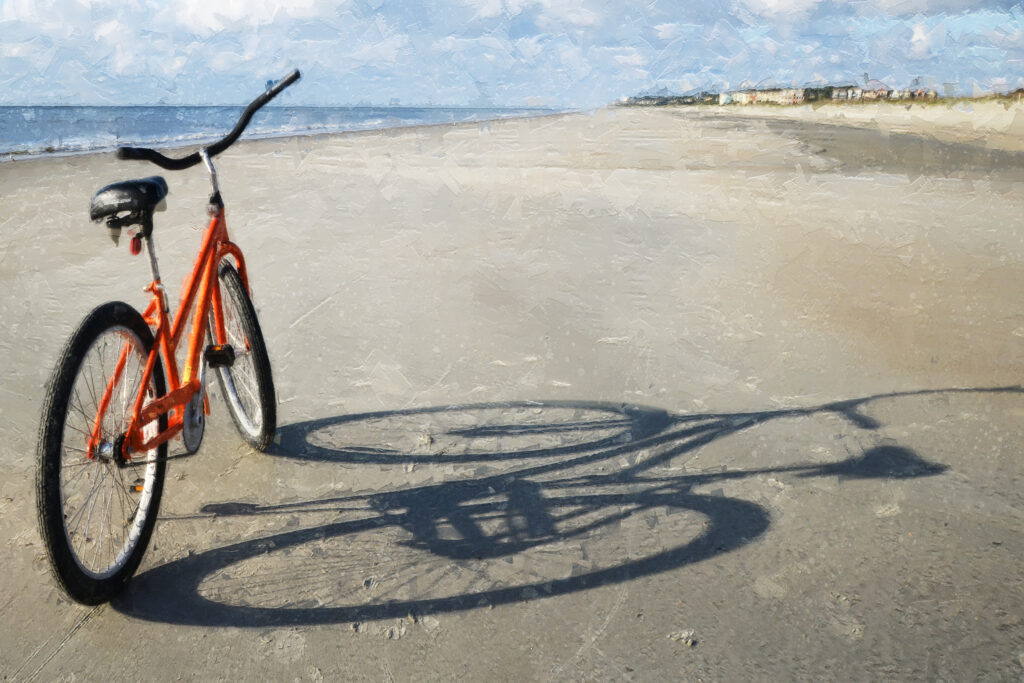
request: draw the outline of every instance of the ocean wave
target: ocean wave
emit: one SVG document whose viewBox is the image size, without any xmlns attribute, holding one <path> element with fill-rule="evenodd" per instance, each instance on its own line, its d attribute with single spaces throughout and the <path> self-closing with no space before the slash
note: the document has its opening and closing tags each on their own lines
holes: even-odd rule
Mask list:
<svg viewBox="0 0 1024 683">
<path fill-rule="evenodd" d="M 158 148 L 176 148 L 201 145 L 216 141 L 230 130 L 242 111 L 242 107 L 70 107 L 0 107 L 0 161 L 29 156 L 61 156 L 111 151 L 120 146 L 138 146 Z M 522 108 L 382 107 L 268 107 L 259 113 L 245 133 L 245 138 L 256 139 L 329 134 L 425 125 L 450 124 L 552 114 L 555 110 Z"/>
</svg>

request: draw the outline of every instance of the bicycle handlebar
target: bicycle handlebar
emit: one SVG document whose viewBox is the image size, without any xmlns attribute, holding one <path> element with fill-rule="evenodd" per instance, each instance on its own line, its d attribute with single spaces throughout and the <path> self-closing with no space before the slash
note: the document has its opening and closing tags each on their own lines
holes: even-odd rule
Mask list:
<svg viewBox="0 0 1024 683">
<path fill-rule="evenodd" d="M 295 69 L 251 102 L 247 107 L 234 127 L 225 137 L 213 144 L 206 147 L 207 154 L 212 157 L 223 151 L 235 142 L 248 125 L 254 113 L 301 77 L 299 70 Z M 201 162 L 200 154 L 196 152 L 179 159 L 170 158 L 150 148 L 119 147 L 116 153 L 117 159 L 149 161 L 167 170 L 183 170 Z"/>
</svg>

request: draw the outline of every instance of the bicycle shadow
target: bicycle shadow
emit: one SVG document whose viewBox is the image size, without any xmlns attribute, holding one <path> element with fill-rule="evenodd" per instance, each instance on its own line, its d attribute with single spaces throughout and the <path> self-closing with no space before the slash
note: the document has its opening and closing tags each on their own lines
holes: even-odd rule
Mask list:
<svg viewBox="0 0 1024 683">
<path fill-rule="evenodd" d="M 145 620 L 204 626 L 275 626 L 366 621 L 429 615 L 558 596 L 673 570 L 739 549 L 763 535 L 771 525 L 770 510 L 754 502 L 693 489 L 759 475 L 826 476 L 855 480 L 915 478 L 940 474 L 948 469 L 896 444 L 875 445 L 842 461 L 720 471 L 682 471 L 669 465 L 709 443 L 776 419 L 836 415 L 861 430 L 874 431 L 882 425 L 862 410 L 871 401 L 946 393 L 1024 393 L 1020 386 L 889 393 L 806 408 L 703 415 L 675 415 L 656 408 L 585 401 L 479 403 L 346 415 L 283 426 L 271 456 L 349 466 L 481 466 L 464 476 L 404 488 L 275 504 L 230 501 L 203 506 L 197 516 L 330 515 L 342 519 L 244 541 L 181 558 L 139 574 L 112 604 L 116 610 Z M 384 434 L 392 437 L 360 447 L 357 442 Z M 421 428 L 427 418 L 434 429 L 424 438 Z"/>
</svg>

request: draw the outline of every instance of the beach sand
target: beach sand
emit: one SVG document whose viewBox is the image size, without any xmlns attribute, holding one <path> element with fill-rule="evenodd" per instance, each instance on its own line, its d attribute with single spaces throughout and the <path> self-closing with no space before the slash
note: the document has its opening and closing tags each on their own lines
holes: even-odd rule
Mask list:
<svg viewBox="0 0 1024 683">
<path fill-rule="evenodd" d="M 731 116 L 762 117 L 870 128 L 885 133 L 903 133 L 933 138 L 944 142 L 959 143 L 1012 151 L 1024 151 L 1024 106 L 1018 94 L 1016 101 L 1010 97 L 979 99 L 921 101 L 865 101 L 842 104 L 829 102 L 804 104 L 799 106 L 780 106 L 762 105 L 717 107 L 709 108 L 714 112 Z"/>
<path fill-rule="evenodd" d="M 590 114 L 244 143 L 217 160 L 232 235 L 244 250 L 278 388 L 279 437 L 268 455 L 252 453 L 237 438 L 218 396 L 200 453 L 172 460 L 154 543 L 124 598 L 91 611 L 65 602 L 50 580 L 37 533 L 31 482 L 42 388 L 64 340 L 92 306 L 116 298 L 143 308 L 147 266 L 86 219 L 89 198 L 102 184 L 158 170 L 100 155 L 0 163 L 1 351 L 8 367 L 0 392 L 4 477 L 0 484 L 0 530 L 7 566 L 1 597 L 0 670 L 14 679 L 94 678 L 435 679 L 486 680 L 1016 678 L 1024 674 L 1024 476 L 1020 464 L 1024 352 L 1024 237 L 1024 162 L 1018 116 L 997 124 L 902 121 L 841 121 L 821 110 L 613 108 Z M 176 293 L 198 244 L 208 184 L 200 170 L 164 174 L 172 190 L 155 230 L 164 282 Z"/>
</svg>

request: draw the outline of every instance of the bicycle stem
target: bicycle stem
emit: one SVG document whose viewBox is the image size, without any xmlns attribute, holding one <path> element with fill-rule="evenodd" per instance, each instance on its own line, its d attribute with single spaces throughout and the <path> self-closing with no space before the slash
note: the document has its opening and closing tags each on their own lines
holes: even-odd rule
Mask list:
<svg viewBox="0 0 1024 683">
<path fill-rule="evenodd" d="M 219 185 L 216 171 L 209 154 L 207 148 L 203 147 L 199 152 L 201 158 L 208 170 L 210 175 L 214 194 L 219 195 Z"/>
</svg>

